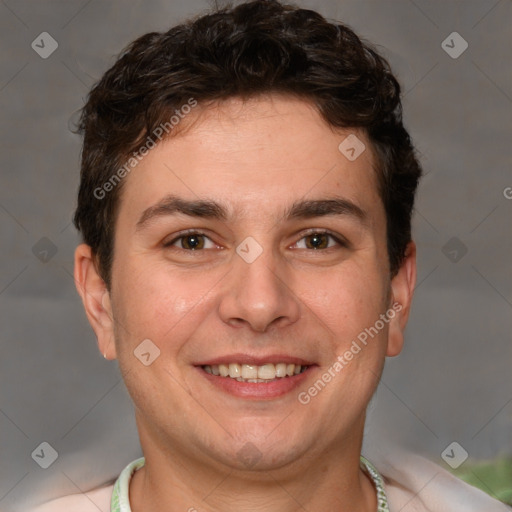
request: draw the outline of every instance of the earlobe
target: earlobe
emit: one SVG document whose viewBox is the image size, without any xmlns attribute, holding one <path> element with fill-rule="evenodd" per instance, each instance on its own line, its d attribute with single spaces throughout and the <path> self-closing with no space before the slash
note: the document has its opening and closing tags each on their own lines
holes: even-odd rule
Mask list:
<svg viewBox="0 0 512 512">
<path fill-rule="evenodd" d="M 396 313 L 389 323 L 388 340 L 386 355 L 389 357 L 397 356 L 402 350 L 404 341 L 404 332 L 406 327 L 410 312 L 414 290 L 416 283 L 416 247 L 415 243 L 411 241 L 407 247 L 404 259 L 398 272 L 393 278 L 391 282 L 391 287 L 392 295 L 390 307 Z"/>
<path fill-rule="evenodd" d="M 99 350 L 106 359 L 115 359 L 116 355 L 114 339 L 112 309 L 110 298 L 110 294 L 105 283 L 99 274 L 96 267 L 91 247 L 85 244 L 80 244 L 75 251 L 74 272 L 75 283 L 77 290 L 82 300 L 87 317 L 96 335 Z"/>
</svg>

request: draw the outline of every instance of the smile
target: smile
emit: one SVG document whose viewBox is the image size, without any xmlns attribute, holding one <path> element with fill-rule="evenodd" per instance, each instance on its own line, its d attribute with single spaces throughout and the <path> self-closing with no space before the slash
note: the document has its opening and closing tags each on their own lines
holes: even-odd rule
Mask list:
<svg viewBox="0 0 512 512">
<path fill-rule="evenodd" d="M 203 370 L 210 375 L 233 379 L 239 382 L 260 383 L 271 382 L 280 379 L 291 377 L 302 373 L 307 370 L 308 366 L 285 363 L 268 363 L 260 365 L 229 363 L 215 365 L 206 365 L 202 366 Z"/>
</svg>

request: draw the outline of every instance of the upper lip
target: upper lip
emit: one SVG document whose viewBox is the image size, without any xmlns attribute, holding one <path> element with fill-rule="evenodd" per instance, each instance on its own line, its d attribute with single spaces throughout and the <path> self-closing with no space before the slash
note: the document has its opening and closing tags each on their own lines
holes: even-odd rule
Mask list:
<svg viewBox="0 0 512 512">
<path fill-rule="evenodd" d="M 217 357 L 199 362 L 194 365 L 199 366 L 203 366 L 210 365 L 208 366 L 233 363 L 260 366 L 267 364 L 275 364 L 282 363 L 299 365 L 304 366 L 310 366 L 315 364 L 309 360 L 298 357 L 282 354 L 271 354 L 264 356 L 259 356 L 241 353 L 236 353 Z"/>
</svg>

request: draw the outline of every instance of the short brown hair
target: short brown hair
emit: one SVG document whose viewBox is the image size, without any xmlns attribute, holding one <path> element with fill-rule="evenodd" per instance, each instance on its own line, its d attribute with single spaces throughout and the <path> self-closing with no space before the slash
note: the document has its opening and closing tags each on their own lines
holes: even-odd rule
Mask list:
<svg viewBox="0 0 512 512">
<path fill-rule="evenodd" d="M 363 128 L 377 156 L 379 192 L 386 210 L 387 244 L 391 272 L 394 276 L 402 263 L 407 245 L 411 238 L 411 217 L 415 193 L 422 172 L 408 133 L 403 125 L 399 85 L 386 60 L 369 44 L 364 42 L 348 27 L 340 23 L 330 23 L 317 12 L 270 0 L 257 0 L 233 7 L 228 6 L 174 27 L 166 32 L 145 34 L 130 44 L 90 92 L 81 114 L 78 130 L 84 137 L 81 162 L 81 178 L 74 224 L 95 255 L 100 274 L 109 288 L 113 255 L 114 229 L 122 184 L 112 183 L 112 178 L 127 174 L 119 171 L 134 152 L 191 97 L 200 104 L 236 97 L 246 98 L 273 92 L 296 96 L 312 103 L 330 126 Z M 98 197 L 98 189 L 110 181 L 109 193 Z"/>
</svg>

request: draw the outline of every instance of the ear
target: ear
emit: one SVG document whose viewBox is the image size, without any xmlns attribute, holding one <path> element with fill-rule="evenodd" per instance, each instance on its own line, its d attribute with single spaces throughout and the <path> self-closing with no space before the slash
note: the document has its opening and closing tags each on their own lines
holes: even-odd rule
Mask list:
<svg viewBox="0 0 512 512">
<path fill-rule="evenodd" d="M 390 309 L 395 310 L 395 316 L 389 321 L 388 342 L 386 356 L 392 357 L 397 355 L 402 351 L 404 340 L 404 332 L 409 316 L 414 290 L 416 283 L 416 247 L 415 243 L 411 241 L 407 246 L 405 256 L 401 266 L 398 272 L 393 278 L 391 282 L 391 300 Z"/>
<path fill-rule="evenodd" d="M 116 353 L 114 340 L 113 319 L 112 310 L 109 292 L 105 283 L 98 273 L 91 247 L 85 244 L 81 244 L 75 249 L 74 272 L 75 284 L 78 292 L 81 297 L 87 317 L 96 335 L 98 347 L 100 351 L 106 359 L 116 359 Z"/>
</svg>

